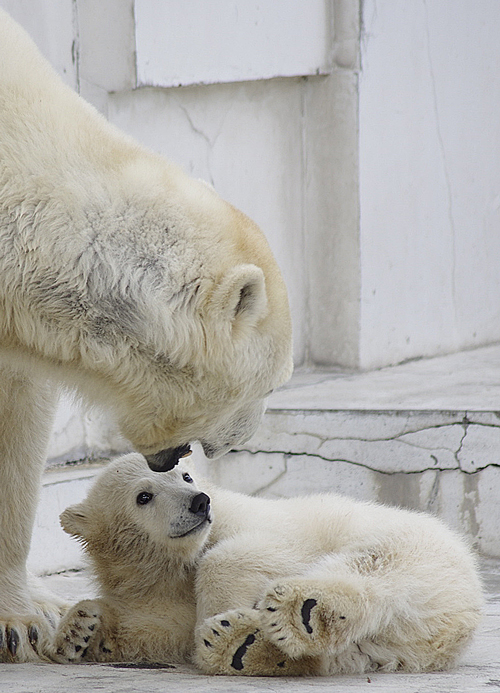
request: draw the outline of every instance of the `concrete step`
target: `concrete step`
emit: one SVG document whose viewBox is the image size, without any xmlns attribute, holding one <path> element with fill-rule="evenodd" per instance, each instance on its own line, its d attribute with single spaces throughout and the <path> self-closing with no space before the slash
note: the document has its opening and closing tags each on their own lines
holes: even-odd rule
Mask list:
<svg viewBox="0 0 500 693">
<path fill-rule="evenodd" d="M 252 439 L 239 450 L 218 461 L 207 463 L 199 449 L 195 447 L 195 457 L 201 473 L 209 475 L 219 484 L 242 492 L 276 497 L 327 491 L 343 493 L 362 499 L 376 500 L 435 513 L 469 536 L 484 555 L 500 556 L 500 381 L 500 345 L 448 356 L 417 361 L 368 373 L 322 372 L 297 371 L 288 385 L 272 395 L 262 425 Z M 78 545 L 59 528 L 58 515 L 66 506 L 82 499 L 100 464 L 48 470 L 45 476 L 40 507 L 37 518 L 30 559 L 31 568 L 38 573 L 48 573 L 81 566 L 82 561 Z"/>
</svg>

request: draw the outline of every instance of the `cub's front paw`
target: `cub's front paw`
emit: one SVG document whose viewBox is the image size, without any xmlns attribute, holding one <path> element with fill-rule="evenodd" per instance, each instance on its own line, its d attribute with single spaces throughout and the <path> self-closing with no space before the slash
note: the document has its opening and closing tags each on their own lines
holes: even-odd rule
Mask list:
<svg viewBox="0 0 500 693">
<path fill-rule="evenodd" d="M 267 638 L 291 657 L 314 656 L 341 651 L 353 641 L 362 624 L 365 609 L 363 596 L 355 589 L 346 584 L 323 584 L 318 581 L 309 581 L 305 579 L 291 579 L 274 585 L 259 605 L 262 628 Z"/>
<path fill-rule="evenodd" d="M 77 663 L 82 661 L 86 658 L 88 650 L 99 635 L 101 620 L 101 611 L 99 603 L 93 600 L 84 600 L 71 608 L 62 620 L 55 635 L 53 651 L 53 659 L 60 663 Z"/>
<path fill-rule="evenodd" d="M 195 662 L 205 673 L 214 674 L 266 676 L 313 675 L 319 671 L 319 662 L 312 658 L 304 658 L 294 661 L 288 657 L 274 645 L 266 640 L 259 626 L 260 614 L 257 610 L 244 609 L 227 612 L 206 620 L 197 630 L 196 641 Z"/>
</svg>

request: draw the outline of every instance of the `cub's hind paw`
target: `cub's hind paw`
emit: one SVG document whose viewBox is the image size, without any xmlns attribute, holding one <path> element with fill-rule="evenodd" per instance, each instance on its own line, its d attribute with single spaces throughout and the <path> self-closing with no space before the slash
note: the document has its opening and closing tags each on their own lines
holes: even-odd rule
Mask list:
<svg viewBox="0 0 500 693">
<path fill-rule="evenodd" d="M 363 626 L 364 602 L 362 595 L 354 588 L 339 583 L 330 585 L 322 584 L 298 578 L 274 585 L 259 605 L 261 612 L 261 624 L 266 637 L 291 657 L 318 656 L 329 651 L 341 651 L 356 638 L 357 631 Z"/>
<path fill-rule="evenodd" d="M 315 674 L 318 669 L 318 663 L 311 658 L 305 658 L 298 660 L 291 660 L 273 644 L 266 640 L 259 626 L 259 611 L 247 609 L 227 612 L 206 620 L 197 630 L 195 662 L 205 672 L 211 674 L 276 676 Z"/>
<path fill-rule="evenodd" d="M 85 659 L 90 646 L 99 633 L 101 622 L 101 613 L 98 601 L 87 600 L 80 602 L 70 609 L 61 622 L 55 635 L 53 659 L 61 663 L 77 663 Z"/>
</svg>

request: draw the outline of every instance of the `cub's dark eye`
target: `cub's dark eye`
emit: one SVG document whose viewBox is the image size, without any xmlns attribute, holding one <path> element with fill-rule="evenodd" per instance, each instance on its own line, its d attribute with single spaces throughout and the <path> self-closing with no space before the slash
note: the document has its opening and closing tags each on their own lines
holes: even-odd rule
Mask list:
<svg viewBox="0 0 500 693">
<path fill-rule="evenodd" d="M 193 483 L 193 479 L 191 477 L 188 473 L 184 473 L 183 476 L 184 481 L 185 481 L 188 483 Z"/>
<path fill-rule="evenodd" d="M 136 496 L 136 501 L 138 505 L 145 505 L 151 501 L 153 497 L 154 494 L 147 492 L 141 492 Z"/>
</svg>

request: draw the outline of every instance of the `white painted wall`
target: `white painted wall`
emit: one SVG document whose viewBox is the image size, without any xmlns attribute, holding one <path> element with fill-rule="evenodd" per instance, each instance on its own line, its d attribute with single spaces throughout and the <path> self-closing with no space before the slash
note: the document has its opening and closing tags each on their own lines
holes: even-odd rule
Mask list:
<svg viewBox="0 0 500 693">
<path fill-rule="evenodd" d="M 188 6 L 184 0 L 134 0 L 136 36 L 137 85 L 168 87 L 267 79 L 275 77 L 321 74 L 330 72 L 330 3 L 320 0 L 274 0 L 270 3 L 256 0 L 190 0 Z"/>
<path fill-rule="evenodd" d="M 500 336 L 500 64 L 500 3 L 495 0 L 423 0 L 365 1 L 363 5 L 364 38 L 361 44 L 361 70 L 359 88 L 360 239 L 361 297 L 359 361 L 361 368 L 371 368 L 415 357 L 444 353 L 498 341 Z"/>
</svg>

